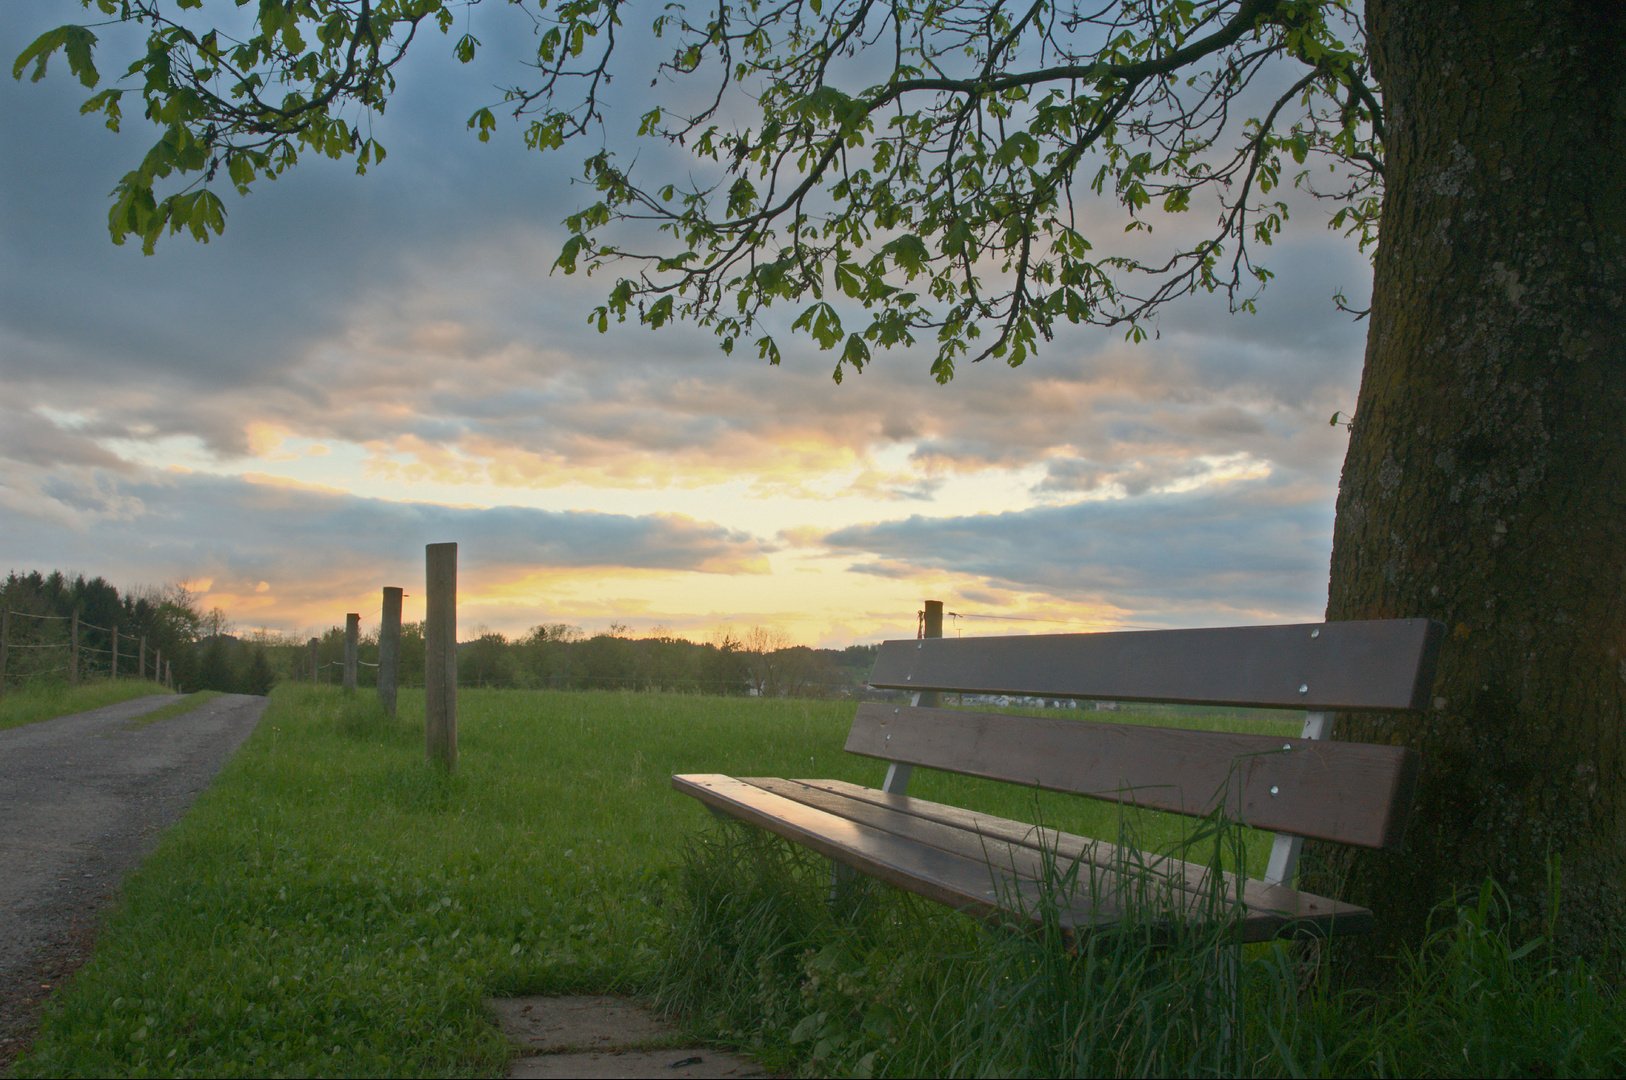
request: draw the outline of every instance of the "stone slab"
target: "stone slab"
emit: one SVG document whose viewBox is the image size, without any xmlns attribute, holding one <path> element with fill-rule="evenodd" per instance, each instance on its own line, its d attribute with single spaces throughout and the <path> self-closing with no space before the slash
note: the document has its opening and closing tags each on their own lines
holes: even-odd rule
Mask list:
<svg viewBox="0 0 1626 1080">
<path fill-rule="evenodd" d="M 772 1076 L 747 1058 L 706 1047 L 686 1046 L 682 1032 L 633 1000 L 612 996 L 567 996 L 489 999 L 487 1003 L 509 1041 L 527 1053 L 513 1062 L 509 1075 L 515 1078 L 664 1078 L 751 1078 Z"/>
<path fill-rule="evenodd" d="M 647 1051 L 558 1053 L 525 1057 L 516 1060 L 511 1067 L 510 1077 L 537 1080 L 545 1078 L 577 1078 L 581 1080 L 609 1080 L 623 1078 L 638 1080 L 671 1080 L 675 1078 L 764 1078 L 772 1076 L 752 1061 L 723 1052 L 706 1049 L 670 1049 L 659 1051 Z"/>
<path fill-rule="evenodd" d="M 642 1006 L 626 998 L 611 996 L 565 996 L 492 999 L 488 1002 L 506 1036 L 520 1048 L 547 1053 L 601 1051 L 681 1044 L 681 1032 Z"/>
</svg>

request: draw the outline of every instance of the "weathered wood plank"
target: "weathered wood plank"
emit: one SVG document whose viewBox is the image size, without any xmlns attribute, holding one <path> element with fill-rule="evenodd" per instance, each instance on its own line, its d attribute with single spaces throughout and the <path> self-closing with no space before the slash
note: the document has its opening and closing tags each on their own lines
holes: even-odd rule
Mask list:
<svg viewBox="0 0 1626 1080">
<path fill-rule="evenodd" d="M 964 837 L 976 846 L 971 856 L 954 853 L 887 830 L 837 815 L 726 776 L 701 774 L 673 777 L 674 787 L 729 815 L 775 833 L 910 892 L 979 917 L 1003 920 L 1042 910 L 1043 895 L 1031 872 L 1039 856 L 1031 849 L 990 840 L 985 853 L 984 842 L 969 833 Z M 1145 878 L 1133 873 L 1127 879 L 1096 866 L 1092 888 L 1072 895 L 1058 914 L 1061 926 L 1074 932 L 1115 927 L 1124 921 L 1123 899 L 1145 894 Z M 1292 914 L 1279 908 L 1252 911 L 1235 926 L 1240 940 L 1255 941 L 1288 935 L 1309 936 L 1369 930 L 1370 915 L 1355 908 L 1347 915 Z M 1158 910 L 1167 913 L 1183 903 L 1185 918 L 1200 914 L 1189 893 L 1169 889 L 1176 904 Z M 905 813 L 893 826 L 910 832 L 932 822 Z M 997 860 L 1007 855 L 1012 863 L 1001 866 Z M 1157 924 L 1160 915 L 1146 921 Z"/>
<path fill-rule="evenodd" d="M 1051 853 L 1064 866 L 1078 860 L 1104 869 L 1143 868 L 1150 874 L 1196 895 L 1208 888 L 1210 871 L 1206 867 L 1173 859 L 1141 854 L 1128 858 L 1113 844 L 913 797 L 892 794 L 839 780 L 784 780 L 776 778 L 744 778 L 744 782 L 830 812 L 902 834 L 892 818 L 917 818 L 945 825 L 977 845 L 986 839 Z M 1373 924 L 1369 909 L 1285 887 L 1250 879 L 1242 882 L 1242 899 L 1252 919 L 1273 925 L 1269 936 L 1278 936 L 1286 923 L 1303 922 L 1300 932 L 1325 935 L 1368 932 Z M 864 814 L 859 805 L 879 810 L 888 817 L 873 818 Z M 1238 883 L 1236 875 L 1226 874 L 1227 887 L 1234 896 Z"/>
<path fill-rule="evenodd" d="M 914 894 L 982 918 L 998 918 L 1014 896 L 1002 893 L 987 864 L 903 839 L 784 798 L 725 775 L 693 774 L 672 777 L 674 788 L 736 818 L 765 829 Z M 1080 929 L 1117 923 L 1121 914 L 1108 908 L 1081 907 L 1063 914 L 1064 925 Z M 1038 905 L 1037 886 L 1014 878 L 1010 888 L 1031 907 Z"/>
<path fill-rule="evenodd" d="M 978 638 L 889 641 L 882 645 L 870 683 L 883 688 L 1329 710 L 1408 710 L 1426 707 L 1444 628 L 1429 619 L 1408 619 L 1277 626 Z"/>
<path fill-rule="evenodd" d="M 1044 875 L 1045 854 L 1036 846 L 1008 841 L 990 833 L 982 834 L 825 790 L 810 782 L 775 778 L 739 778 L 742 783 L 916 845 L 933 848 L 983 867 L 984 878 L 993 881 L 996 893 L 1004 890 L 1013 879 L 1036 882 Z M 1088 907 L 1122 919 L 1126 900 L 1140 899 L 1142 911 L 1151 905 L 1193 919 L 1201 914 L 1200 894 L 1173 867 L 1133 867 L 1144 871 L 1127 880 L 1110 859 L 1064 858 L 1057 864 L 1052 850 L 1053 873 L 1065 875 L 1077 861 L 1077 886 Z"/>
<path fill-rule="evenodd" d="M 741 821 L 763 828 L 911 893 L 974 916 L 1003 921 L 1041 910 L 1046 900 L 1034 879 L 992 867 L 984 857 L 965 857 L 811 807 L 728 776 L 693 774 L 672 777 L 673 787 Z M 1124 911 L 1116 901 L 1137 886 L 1132 882 L 1116 886 L 1110 874 L 1098 869 L 1099 884 L 1091 896 L 1072 895 L 1057 913 L 1061 927 L 1075 933 L 1112 928 L 1124 923 Z M 1343 934 L 1370 929 L 1358 917 L 1293 917 L 1277 911 L 1258 911 L 1236 924 L 1236 936 L 1249 942 L 1287 935 Z"/>
<path fill-rule="evenodd" d="M 1221 805 L 1231 819 L 1261 829 L 1370 847 L 1394 846 L 1400 842 L 1415 783 L 1417 757 L 1405 748 L 940 709 L 866 703 L 859 706 L 845 749 L 862 755 L 1188 815 L 1204 816 Z"/>
</svg>

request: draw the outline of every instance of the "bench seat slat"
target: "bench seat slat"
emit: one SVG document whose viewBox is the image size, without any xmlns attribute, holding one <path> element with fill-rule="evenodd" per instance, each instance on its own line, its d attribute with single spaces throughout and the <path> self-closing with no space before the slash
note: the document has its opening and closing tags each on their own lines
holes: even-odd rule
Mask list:
<svg viewBox="0 0 1626 1080">
<path fill-rule="evenodd" d="M 754 778 L 746 781 L 779 792 L 779 784 L 798 784 L 822 790 L 854 802 L 861 802 L 952 826 L 972 834 L 1052 852 L 1066 864 L 1078 858 L 1100 867 L 1111 867 L 1119 863 L 1118 846 L 1106 842 L 913 797 L 893 794 L 840 780 L 763 781 Z M 1244 882 L 1243 901 L 1251 912 L 1313 923 L 1322 933 L 1330 932 L 1335 922 L 1346 924 L 1338 930 L 1371 926 L 1371 912 L 1364 908 L 1287 887 L 1250 879 Z M 1165 857 L 1145 856 L 1145 868 L 1168 879 L 1178 878 L 1183 887 L 1194 892 L 1206 887 L 1207 868 Z M 1226 875 L 1234 890 L 1236 876 Z"/>
<path fill-rule="evenodd" d="M 955 710 L 863 703 L 859 707 L 845 749 L 862 755 L 1194 816 L 1210 814 L 1223 793 L 1230 818 L 1266 830 L 1371 847 L 1388 847 L 1400 842 L 1416 778 L 1417 757 L 1406 748 Z"/>
<path fill-rule="evenodd" d="M 1041 890 L 1035 882 L 1042 860 L 1036 843 L 1013 842 L 998 835 L 1032 828 L 986 815 L 975 815 L 985 827 L 981 833 L 933 819 L 955 809 L 912 799 L 906 811 L 829 789 L 840 782 L 747 779 L 701 774 L 673 777 L 675 787 L 731 815 L 813 848 L 836 860 L 935 901 L 983 917 L 994 917 L 1018 895 L 1030 910 L 1037 910 Z M 1254 894 L 1239 928 L 1243 940 L 1264 940 L 1286 934 L 1313 935 L 1365 932 L 1371 925 L 1370 912 L 1289 890 L 1250 883 Z M 1062 913 L 1062 925 L 1077 930 L 1118 924 L 1123 912 L 1116 899 L 1124 883 L 1098 842 L 1053 833 L 1069 852 L 1094 851 L 1105 865 L 1092 866 L 1093 884 Z M 1165 899 L 1189 917 L 1198 914 L 1198 897 L 1181 886 L 1202 876 L 1202 869 L 1168 861 L 1164 873 L 1174 872 L 1176 884 Z M 1133 867 L 1128 888 L 1147 888 L 1148 878 Z"/>
<path fill-rule="evenodd" d="M 1272 707 L 1318 710 L 1405 710 L 1425 708 L 1444 626 L 1425 618 L 1296 625 L 976 638 L 951 638 L 885 641 L 869 681 L 874 687 L 990 694 Z"/>
<path fill-rule="evenodd" d="M 986 862 L 961 857 L 847 820 L 720 774 L 692 774 L 673 776 L 673 787 L 741 820 L 763 828 L 912 893 L 978 917 L 996 917 L 1001 910 L 1000 898 Z M 1081 912 L 1063 922 L 1078 927 L 1116 922 L 1113 912 Z M 1037 901 L 1031 882 L 1024 891 L 1030 904 Z"/>
</svg>

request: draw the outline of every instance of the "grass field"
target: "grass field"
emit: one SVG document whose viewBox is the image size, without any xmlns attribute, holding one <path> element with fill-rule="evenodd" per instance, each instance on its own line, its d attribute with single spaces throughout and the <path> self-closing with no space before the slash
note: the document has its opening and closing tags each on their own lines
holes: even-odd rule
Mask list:
<svg viewBox="0 0 1626 1080">
<path fill-rule="evenodd" d="M 0 701 L 0 731 L 150 695 L 168 693 L 164 687 L 150 680 L 122 678 L 118 680 L 103 679 L 91 681 L 72 688 L 63 683 L 46 683 L 26 689 L 10 689 Z"/>
<path fill-rule="evenodd" d="M 1611 992 L 1587 972 L 1547 964 L 1522 983 L 1540 951 L 1516 957 L 1494 935 L 1494 902 L 1439 947 L 1479 950 L 1442 976 L 1421 966 L 1411 1033 L 1384 1044 L 1399 1006 L 1298 996 L 1286 950 L 1255 950 L 1243 983 L 1268 1029 L 1249 1019 L 1216 1058 L 1212 1033 L 1189 1020 L 1213 1004 L 1212 949 L 1191 952 L 1187 968 L 1166 953 L 1066 958 L 894 893 L 876 895 L 843 921 L 824 903 L 829 873 L 815 861 L 714 826 L 701 806 L 669 790 L 671 772 L 836 777 L 877 784 L 885 766 L 842 753 L 851 704 L 627 693 L 466 691 L 460 696 L 460 771 L 450 779 L 423 765 L 422 695 L 403 694 L 401 719 L 386 722 L 368 694 L 348 698 L 330 688 L 280 686 L 246 746 L 128 883 L 91 961 L 53 1000 L 34 1050 L 13 1067 L 25 1075 L 501 1075 L 510 1056 L 480 1004 L 490 994 L 639 991 L 685 1007 L 696 1032 L 751 1047 L 774 1067 L 857 1074 L 1143 1072 L 1178 1066 L 1213 1072 L 1475 1074 L 1493 1051 L 1515 1064 L 1529 1059 L 1497 1048 L 1510 1026 L 1480 1011 L 1448 1024 L 1438 1018 L 1470 1001 L 1452 977 L 1500 987 L 1501 1009 L 1556 1018 L 1532 1045 L 1560 1072 L 1618 1071 L 1625 1027 Z M 1009 787 L 923 773 L 912 792 L 1075 831 L 1114 834 L 1117 809 L 1061 796 L 1035 800 Z M 1122 1005 L 1122 1015 L 1163 1018 L 1098 1053 L 1077 1034 Z M 1249 862 L 1261 866 L 1265 838 L 1256 838 Z M 1144 839 L 1160 828 L 1150 819 L 1135 826 Z M 1478 1022 L 1485 1035 L 1457 1038 Z"/>
</svg>

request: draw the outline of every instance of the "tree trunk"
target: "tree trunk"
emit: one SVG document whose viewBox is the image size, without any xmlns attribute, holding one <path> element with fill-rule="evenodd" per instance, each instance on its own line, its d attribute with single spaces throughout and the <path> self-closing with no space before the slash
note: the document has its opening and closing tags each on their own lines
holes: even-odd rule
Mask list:
<svg viewBox="0 0 1626 1080">
<path fill-rule="evenodd" d="M 1421 718 L 1342 716 L 1339 737 L 1409 745 L 1426 757 L 1406 851 L 1396 855 L 1318 853 L 1307 886 L 1334 887 L 1374 908 L 1382 928 L 1376 956 L 1420 939 L 1432 906 L 1491 877 L 1505 889 L 1518 934 L 1541 933 L 1550 912 L 1549 855 L 1561 861 L 1558 939 L 1571 952 L 1611 951 L 1610 928 L 1626 926 L 1626 798 L 1621 724 L 1626 662 L 1626 27 L 1620 3 L 1486 0 L 1455 3 L 1369 0 L 1368 31 L 1387 110 L 1385 195 L 1365 368 L 1338 499 L 1327 618 L 1433 617 L 1449 629 L 1431 711 Z"/>
</svg>

